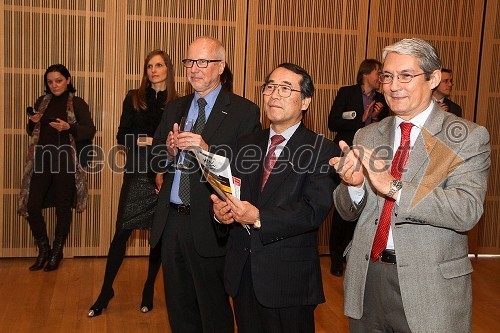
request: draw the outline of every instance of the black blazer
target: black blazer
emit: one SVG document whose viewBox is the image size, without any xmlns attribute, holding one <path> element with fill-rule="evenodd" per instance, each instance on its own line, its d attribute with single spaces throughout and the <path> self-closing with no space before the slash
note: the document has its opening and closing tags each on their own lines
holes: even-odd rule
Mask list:
<svg viewBox="0 0 500 333">
<path fill-rule="evenodd" d="M 231 153 L 230 147 L 234 146 L 239 137 L 261 129 L 259 107 L 248 100 L 222 89 L 219 94 L 202 133 L 203 140 L 209 145 L 212 152 L 230 157 Z M 190 174 L 191 211 L 190 220 L 194 242 L 198 254 L 205 257 L 213 257 L 222 256 L 226 254 L 225 242 L 217 237 L 209 212 L 211 205 L 210 195 L 212 191 L 211 186 L 204 181 L 199 169 Z M 153 167 L 159 168 L 157 162 L 164 159 L 166 155 L 165 141 L 175 122 L 179 123 L 181 118 L 187 115 L 194 93 L 172 101 L 167 105 L 159 126 L 156 131 L 153 142 Z M 174 172 L 170 165 L 165 171 L 163 184 L 159 194 L 158 203 L 151 231 L 150 242 L 152 247 L 156 246 L 161 237 L 166 224 L 169 211 L 169 204 Z"/>
<path fill-rule="evenodd" d="M 337 143 L 341 140 L 345 141 L 348 145 L 352 145 L 353 138 L 356 131 L 365 126 L 362 120 L 364 110 L 361 85 L 359 84 L 350 86 L 345 86 L 340 88 L 334 101 L 328 118 L 328 126 L 331 131 L 336 132 L 336 135 L 333 141 Z M 389 114 L 389 109 L 382 93 L 375 92 L 375 100 L 382 103 L 384 106 L 377 119 L 381 120 Z M 347 111 L 356 111 L 356 117 L 353 119 L 343 119 L 342 114 Z"/>
<path fill-rule="evenodd" d="M 319 227 L 326 217 L 333 202 L 331 193 L 336 186 L 328 161 L 331 157 L 340 155 L 339 148 L 329 140 L 307 129 L 302 123 L 288 142 L 278 159 L 262 193 L 260 189 L 263 166 L 269 135 L 269 129 L 249 135 L 240 141 L 237 158 L 233 169 L 234 174 L 241 178 L 241 199 L 248 201 L 260 209 L 261 230 L 251 230 L 251 235 L 237 223 L 230 225 L 228 247 L 226 259 L 224 279 L 226 291 L 233 297 L 237 294 L 243 269 L 247 260 L 251 260 L 252 279 L 256 297 L 263 306 L 275 308 L 304 305 L 314 305 L 324 302 L 317 238 Z"/>
<path fill-rule="evenodd" d="M 462 108 L 457 104 L 452 101 L 448 98 L 446 98 L 445 97 L 444 102 L 448 107 L 448 112 L 449 112 L 459 117 L 462 117 Z"/>
</svg>

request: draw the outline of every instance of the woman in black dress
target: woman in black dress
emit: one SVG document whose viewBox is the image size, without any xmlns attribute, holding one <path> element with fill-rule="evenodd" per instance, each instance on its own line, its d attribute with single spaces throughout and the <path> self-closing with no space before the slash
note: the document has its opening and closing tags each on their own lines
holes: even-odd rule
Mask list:
<svg viewBox="0 0 500 333">
<path fill-rule="evenodd" d="M 124 177 L 120 195 L 115 234 L 110 246 L 107 260 L 104 280 L 99 297 L 91 307 L 88 313 L 89 317 L 99 316 L 114 295 L 113 283 L 125 255 L 126 243 L 134 229 L 150 229 L 157 201 L 155 176 L 150 167 L 151 149 L 152 138 L 161 119 L 165 105 L 170 101 L 177 98 L 174 83 L 173 65 L 169 55 L 160 50 L 154 50 L 148 54 L 145 60 L 142 80 L 139 89 L 129 91 L 123 103 L 123 109 L 117 136 L 117 142 L 125 147 L 127 154 Z M 160 251 L 160 245 L 150 250 L 148 276 L 143 291 L 140 310 L 144 313 L 150 311 L 153 307 L 154 282 L 161 264 Z"/>
<path fill-rule="evenodd" d="M 75 96 L 76 90 L 72 83 L 72 78 L 67 68 L 61 64 L 55 64 L 48 67 L 44 75 L 45 95 L 39 97 L 34 105 L 36 112 L 29 115 L 29 121 L 27 125 L 27 131 L 31 138 L 24 168 L 18 211 L 21 215 L 26 216 L 31 230 L 39 250 L 35 263 L 28 268 L 32 271 L 41 270 L 52 271 L 57 269 L 63 257 L 63 247 L 70 230 L 72 219 L 72 213 L 71 209 L 75 200 L 77 211 L 81 212 L 86 208 L 87 196 L 87 187 L 86 174 L 79 162 L 76 148 L 79 142 L 90 140 L 94 137 L 96 130 L 87 104 L 82 98 Z M 56 224 L 54 242 L 51 250 L 42 210 L 48 207 L 55 207 L 56 215 Z"/>
</svg>

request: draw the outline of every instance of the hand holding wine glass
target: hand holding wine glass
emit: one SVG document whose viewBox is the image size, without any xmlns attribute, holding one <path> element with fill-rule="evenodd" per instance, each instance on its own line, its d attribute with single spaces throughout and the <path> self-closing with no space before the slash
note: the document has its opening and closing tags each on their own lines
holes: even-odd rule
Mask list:
<svg viewBox="0 0 500 333">
<path fill-rule="evenodd" d="M 178 143 L 178 135 L 181 133 L 185 132 L 189 132 L 193 129 L 194 121 L 191 119 L 187 119 L 187 117 L 182 117 L 179 125 L 175 124 L 173 129 L 172 136 L 172 142 L 174 143 L 169 146 L 175 151 L 174 157 L 177 153 L 178 149 L 180 149 Z M 185 166 L 182 162 L 183 158 L 182 157 L 178 157 L 178 161 L 174 165 L 174 167 L 180 169 L 185 168 Z M 170 138 L 170 133 L 169 136 Z"/>
</svg>

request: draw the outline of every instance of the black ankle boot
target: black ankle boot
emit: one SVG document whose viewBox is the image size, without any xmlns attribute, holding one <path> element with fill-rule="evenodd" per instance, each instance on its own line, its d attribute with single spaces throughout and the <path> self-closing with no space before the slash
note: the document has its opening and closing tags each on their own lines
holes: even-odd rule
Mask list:
<svg viewBox="0 0 500 333">
<path fill-rule="evenodd" d="M 55 270 L 58 268 L 59 264 L 63 257 L 63 249 L 65 238 L 66 237 L 57 236 L 57 234 L 54 240 L 53 247 L 49 257 L 48 262 L 44 270 L 45 271 L 47 272 Z"/>
<path fill-rule="evenodd" d="M 102 290 L 97 300 L 90 308 L 88 313 L 88 317 L 96 317 L 102 314 L 103 309 L 107 308 L 108 305 L 110 300 L 114 297 L 114 291 L 112 288 L 110 293 L 105 293 L 103 294 Z"/>
<path fill-rule="evenodd" d="M 38 256 L 35 261 L 35 263 L 31 266 L 29 268 L 30 271 L 36 271 L 42 269 L 49 257 L 50 253 L 50 246 L 49 241 L 46 235 L 44 235 L 44 236 L 38 239 L 36 239 L 36 243 L 38 247 Z"/>
</svg>

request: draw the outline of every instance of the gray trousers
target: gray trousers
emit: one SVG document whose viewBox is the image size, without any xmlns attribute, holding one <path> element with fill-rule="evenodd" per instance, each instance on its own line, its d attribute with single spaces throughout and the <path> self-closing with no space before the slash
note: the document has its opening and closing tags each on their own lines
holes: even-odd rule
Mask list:
<svg viewBox="0 0 500 333">
<path fill-rule="evenodd" d="M 362 319 L 357 319 L 349 318 L 350 332 L 355 333 L 411 333 L 404 311 L 401 296 L 396 264 L 389 264 L 378 261 L 374 262 L 370 262 L 367 275 L 364 297 L 363 314 Z"/>
</svg>

